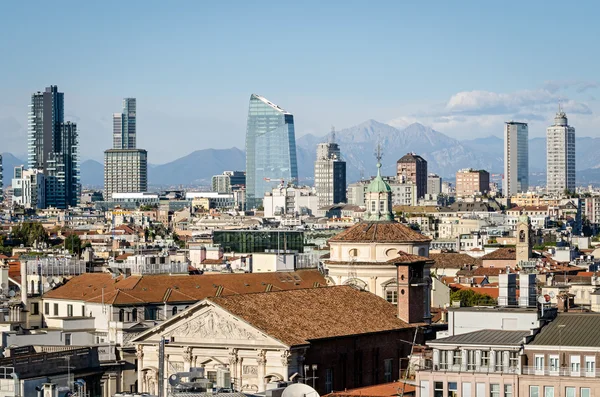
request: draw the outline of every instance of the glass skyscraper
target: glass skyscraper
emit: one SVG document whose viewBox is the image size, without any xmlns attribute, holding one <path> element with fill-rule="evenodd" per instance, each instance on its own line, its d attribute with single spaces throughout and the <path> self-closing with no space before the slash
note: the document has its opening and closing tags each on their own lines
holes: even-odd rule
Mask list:
<svg viewBox="0 0 600 397">
<path fill-rule="evenodd" d="M 260 206 L 265 193 L 270 192 L 272 188 L 282 183 L 288 183 L 297 184 L 298 178 L 295 136 L 293 115 L 261 96 L 252 93 L 250 98 L 246 137 L 246 197 L 248 208 Z"/>
<path fill-rule="evenodd" d="M 136 149 L 136 98 L 125 98 L 123 101 L 123 109 L 122 113 L 117 113 L 113 114 L 113 149 Z"/>
</svg>

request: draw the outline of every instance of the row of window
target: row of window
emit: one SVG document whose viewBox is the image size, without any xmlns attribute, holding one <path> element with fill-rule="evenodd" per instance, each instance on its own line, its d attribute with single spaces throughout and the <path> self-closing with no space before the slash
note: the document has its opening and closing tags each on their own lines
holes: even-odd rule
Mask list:
<svg viewBox="0 0 600 397">
<path fill-rule="evenodd" d="M 447 382 L 447 389 L 445 394 L 444 387 L 444 382 L 434 382 L 434 388 L 433 397 L 471 397 L 471 383 L 463 383 L 461 393 L 459 395 L 458 382 Z M 489 384 L 489 397 L 513 397 L 513 384 Z M 479 382 L 476 386 L 476 397 L 485 397 L 485 384 Z"/>
<path fill-rule="evenodd" d="M 534 355 L 534 370 L 540 372 L 548 369 L 551 372 L 558 372 L 560 369 L 560 362 L 559 355 L 549 355 L 548 360 L 549 364 L 548 368 L 545 367 L 545 355 Z M 571 373 L 579 373 L 581 370 L 581 355 L 570 355 L 569 364 Z M 595 373 L 595 356 L 584 356 L 584 367 L 586 373 Z"/>
<path fill-rule="evenodd" d="M 480 353 L 480 359 L 477 363 L 477 350 L 467 350 L 466 358 L 467 360 L 466 364 L 467 370 L 475 370 L 478 366 L 486 368 L 490 368 L 492 361 L 492 354 L 494 359 L 494 366 L 496 371 L 502 371 L 505 366 L 509 368 L 518 368 L 520 360 L 519 353 L 518 351 L 508 351 L 508 361 L 506 361 L 505 352 L 503 351 L 490 351 L 482 350 Z M 440 350 L 440 370 L 448 369 L 452 366 L 462 366 L 463 362 L 462 350 L 456 349 L 458 350 Z"/>
<path fill-rule="evenodd" d="M 535 386 L 530 386 L 529 391 L 529 397 L 559 397 L 561 391 L 553 386 Z M 567 386 L 569 387 L 565 387 L 564 397 L 591 397 L 591 389 L 583 387 L 579 388 L 579 394 L 577 394 L 577 387 Z"/>
</svg>

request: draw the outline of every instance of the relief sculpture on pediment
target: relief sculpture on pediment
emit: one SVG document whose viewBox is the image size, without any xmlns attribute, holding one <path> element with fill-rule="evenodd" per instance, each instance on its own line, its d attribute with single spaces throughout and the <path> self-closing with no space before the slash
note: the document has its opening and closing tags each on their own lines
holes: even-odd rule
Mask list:
<svg viewBox="0 0 600 397">
<path fill-rule="evenodd" d="M 171 331 L 165 334 L 166 337 L 196 337 L 211 339 L 228 339 L 247 340 L 254 339 L 255 335 L 240 326 L 229 321 L 224 317 L 217 314 L 212 310 L 187 321 Z"/>
</svg>

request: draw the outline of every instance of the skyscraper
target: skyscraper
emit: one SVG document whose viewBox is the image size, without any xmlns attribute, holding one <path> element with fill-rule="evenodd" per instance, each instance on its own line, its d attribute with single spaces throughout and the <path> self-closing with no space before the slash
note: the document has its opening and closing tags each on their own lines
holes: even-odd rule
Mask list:
<svg viewBox="0 0 600 397">
<path fill-rule="evenodd" d="M 265 193 L 271 191 L 273 187 L 281 183 L 288 183 L 297 184 L 298 178 L 294 123 L 293 115 L 261 96 L 252 93 L 250 98 L 246 137 L 246 196 L 248 208 L 260 206 Z"/>
<path fill-rule="evenodd" d="M 561 195 L 567 189 L 571 191 L 575 191 L 576 178 L 575 163 L 575 127 L 569 126 L 566 114 L 560 108 L 554 119 L 554 125 L 547 127 L 547 193 L 553 195 Z"/>
<path fill-rule="evenodd" d="M 504 170 L 503 191 L 504 197 L 509 197 L 517 193 L 523 192 L 527 192 L 529 185 L 529 163 L 528 140 L 528 127 L 527 123 L 515 122 L 505 122 L 504 135 Z"/>
<path fill-rule="evenodd" d="M 407 182 L 412 182 L 416 184 L 417 188 L 417 197 L 422 199 L 427 192 L 427 180 L 428 176 L 427 167 L 427 161 L 420 156 L 413 153 L 408 153 L 397 161 L 397 176 L 402 178 Z"/>
<path fill-rule="evenodd" d="M 0 153 L 0 201 L 2 201 L 3 197 L 3 171 L 2 160 L 2 156 Z"/>
<path fill-rule="evenodd" d="M 123 101 L 123 108 L 122 112 L 113 114 L 113 149 L 136 149 L 136 98 L 125 98 Z"/>
<path fill-rule="evenodd" d="M 123 101 L 123 108 L 122 112 L 113 114 L 113 148 L 105 151 L 104 168 L 104 198 L 108 201 L 112 200 L 113 193 L 135 193 L 146 192 L 148 188 L 147 167 L 147 151 L 145 150 L 136 148 L 136 98 L 125 98 Z"/>
<path fill-rule="evenodd" d="M 314 180 L 318 203 L 319 208 L 334 204 L 346 202 L 346 163 L 341 158 L 339 145 L 334 142 L 335 138 L 334 132 L 332 132 L 330 142 L 317 144 L 317 157 L 315 163 L 315 169 Z"/>
<path fill-rule="evenodd" d="M 64 94 L 58 91 L 57 86 L 51 86 L 46 88 L 44 92 L 35 92 L 32 96 L 28 120 L 28 168 L 41 170 L 45 176 L 45 188 L 46 206 L 60 208 L 78 205 L 80 191 L 77 124 L 64 121 Z"/>
</svg>

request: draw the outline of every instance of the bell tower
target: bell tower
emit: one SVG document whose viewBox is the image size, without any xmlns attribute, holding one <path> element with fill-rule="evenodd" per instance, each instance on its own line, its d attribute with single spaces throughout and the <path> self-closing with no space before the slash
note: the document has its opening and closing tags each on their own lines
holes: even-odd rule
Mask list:
<svg viewBox="0 0 600 397">
<path fill-rule="evenodd" d="M 529 217 L 525 215 L 519 216 L 519 219 L 516 228 L 517 243 L 516 244 L 516 261 L 518 265 L 522 261 L 527 261 L 531 258 L 532 254 L 531 237 L 531 226 Z"/>
</svg>

